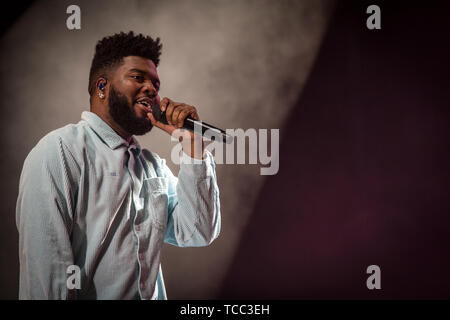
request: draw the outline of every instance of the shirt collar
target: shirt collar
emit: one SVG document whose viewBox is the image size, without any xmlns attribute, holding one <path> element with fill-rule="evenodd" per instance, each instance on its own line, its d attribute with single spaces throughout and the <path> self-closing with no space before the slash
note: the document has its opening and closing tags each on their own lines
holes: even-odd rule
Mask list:
<svg viewBox="0 0 450 320">
<path fill-rule="evenodd" d="M 96 114 L 92 112 L 88 111 L 82 111 L 81 119 L 87 122 L 92 129 L 110 148 L 114 150 L 122 146 L 133 149 L 136 149 L 138 154 L 142 151 L 140 145 L 134 136 L 131 137 L 131 141 L 129 143 L 119 135 L 102 119 Z"/>
</svg>

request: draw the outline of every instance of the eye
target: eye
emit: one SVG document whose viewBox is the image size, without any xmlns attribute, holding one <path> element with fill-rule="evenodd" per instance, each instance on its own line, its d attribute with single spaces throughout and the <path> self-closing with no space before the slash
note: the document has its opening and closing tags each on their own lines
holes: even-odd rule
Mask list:
<svg viewBox="0 0 450 320">
<path fill-rule="evenodd" d="M 130 76 L 135 79 L 139 82 L 144 82 L 144 80 L 145 80 L 143 76 L 137 75 L 132 75 L 134 76 Z"/>
</svg>

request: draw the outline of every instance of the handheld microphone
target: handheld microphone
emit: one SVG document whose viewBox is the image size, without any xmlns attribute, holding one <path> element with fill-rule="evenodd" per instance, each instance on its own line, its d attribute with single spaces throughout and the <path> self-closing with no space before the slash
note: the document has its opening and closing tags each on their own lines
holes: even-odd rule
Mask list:
<svg viewBox="0 0 450 320">
<path fill-rule="evenodd" d="M 224 130 L 217 128 L 202 121 L 196 120 L 188 116 L 184 121 L 182 128 L 186 129 L 195 133 L 200 133 L 200 128 L 202 136 L 213 141 L 217 141 L 230 144 L 233 140 L 233 137 L 225 132 Z M 156 106 L 152 106 L 152 113 L 155 119 L 165 124 L 168 124 L 166 116 L 166 111 L 162 112 L 159 105 L 154 105 Z"/>
</svg>

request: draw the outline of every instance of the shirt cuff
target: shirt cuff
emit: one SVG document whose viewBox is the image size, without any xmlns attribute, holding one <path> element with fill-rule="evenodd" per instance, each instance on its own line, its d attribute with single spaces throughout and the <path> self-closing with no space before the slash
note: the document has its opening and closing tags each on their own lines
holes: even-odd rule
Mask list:
<svg viewBox="0 0 450 320">
<path fill-rule="evenodd" d="M 213 176 L 213 166 L 212 164 L 214 160 L 212 154 L 207 150 L 205 150 L 203 159 L 199 159 L 193 158 L 188 155 L 182 151 L 182 154 L 180 158 L 180 170 L 187 174 L 192 176 L 204 178 L 208 177 Z"/>
</svg>

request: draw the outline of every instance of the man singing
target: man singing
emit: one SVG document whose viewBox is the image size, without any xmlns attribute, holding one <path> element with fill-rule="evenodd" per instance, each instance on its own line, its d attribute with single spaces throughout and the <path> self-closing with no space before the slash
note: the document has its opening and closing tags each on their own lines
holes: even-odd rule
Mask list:
<svg viewBox="0 0 450 320">
<path fill-rule="evenodd" d="M 184 130 L 180 138 L 183 149 L 178 178 L 174 176 L 165 163 L 157 154 L 141 147 L 134 136 L 146 134 L 155 126 L 170 134 L 181 126 L 187 116 L 199 120 L 196 107 L 159 97 L 160 82 L 157 71 L 162 46 L 158 38 L 123 32 L 103 39 L 97 44 L 89 76 L 90 112 L 84 111 L 79 122 L 50 132 L 31 150 L 24 163 L 20 181 L 16 212 L 16 220 L 19 236 L 20 280 L 19 299 L 167 299 L 160 262 L 163 242 L 182 247 L 206 246 L 219 236 L 220 228 L 220 202 L 212 153 L 204 150 L 202 136 Z M 165 113 L 169 124 L 156 121 L 151 108 L 158 104 Z"/>
</svg>

